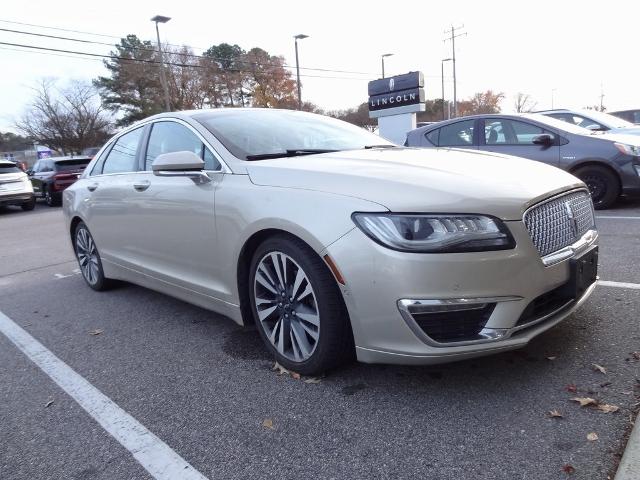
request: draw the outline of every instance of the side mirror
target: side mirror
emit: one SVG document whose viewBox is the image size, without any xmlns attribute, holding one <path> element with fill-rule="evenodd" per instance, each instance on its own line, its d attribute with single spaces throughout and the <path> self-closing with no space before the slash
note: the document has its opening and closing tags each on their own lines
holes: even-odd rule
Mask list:
<svg viewBox="0 0 640 480">
<path fill-rule="evenodd" d="M 536 136 L 532 138 L 532 143 L 538 145 L 549 146 L 553 144 L 555 139 L 552 135 L 548 134 L 541 134 Z"/>
<path fill-rule="evenodd" d="M 34 172 L 32 169 L 29 169 L 24 172 L 29 176 L 33 176 Z"/>
<path fill-rule="evenodd" d="M 159 155 L 153 162 L 152 166 L 152 170 L 155 176 L 176 177 L 188 177 L 198 184 L 209 183 L 211 180 L 203 171 L 205 163 L 199 156 L 190 151 L 179 151 Z"/>
</svg>

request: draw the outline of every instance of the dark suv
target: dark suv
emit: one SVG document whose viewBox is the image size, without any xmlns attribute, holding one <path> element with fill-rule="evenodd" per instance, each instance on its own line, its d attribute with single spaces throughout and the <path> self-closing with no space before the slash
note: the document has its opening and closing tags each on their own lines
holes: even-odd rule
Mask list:
<svg viewBox="0 0 640 480">
<path fill-rule="evenodd" d="M 595 132 L 558 120 L 537 114 L 510 115 L 495 114 L 463 117 L 412 130 L 407 135 L 406 147 L 456 147 L 501 153 L 540 161 L 567 170 L 585 182 L 589 188 L 596 208 L 602 209 L 612 206 L 620 195 L 640 196 L 640 136 Z"/>
<path fill-rule="evenodd" d="M 62 191 L 75 182 L 88 164 L 92 158 L 85 156 L 77 157 L 57 157 L 41 159 L 36 162 L 32 169 L 27 172 L 32 183 L 34 192 L 37 198 L 44 198 L 48 206 L 55 206 L 61 204 L 62 195 Z"/>
</svg>

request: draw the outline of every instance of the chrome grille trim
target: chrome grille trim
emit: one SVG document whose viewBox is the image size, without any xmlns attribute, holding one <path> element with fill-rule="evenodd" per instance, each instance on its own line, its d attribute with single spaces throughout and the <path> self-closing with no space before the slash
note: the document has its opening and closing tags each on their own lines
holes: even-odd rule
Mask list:
<svg viewBox="0 0 640 480">
<path fill-rule="evenodd" d="M 541 257 L 546 257 L 573 244 L 578 241 L 588 232 L 595 229 L 595 219 L 592 201 L 588 191 L 580 189 L 555 196 L 533 206 L 524 213 L 523 220 L 534 245 L 538 251 Z"/>
</svg>

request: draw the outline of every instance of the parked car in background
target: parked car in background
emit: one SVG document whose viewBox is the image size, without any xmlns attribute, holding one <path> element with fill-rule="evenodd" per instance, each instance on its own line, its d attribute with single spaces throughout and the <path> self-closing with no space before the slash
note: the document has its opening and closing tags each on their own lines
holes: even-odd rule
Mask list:
<svg viewBox="0 0 640 480">
<path fill-rule="evenodd" d="M 81 153 L 82 156 L 86 156 L 90 158 L 92 158 L 97 154 L 101 147 L 89 147 L 84 149 L 83 149 Z"/>
<path fill-rule="evenodd" d="M 640 197 L 640 137 L 633 135 L 611 134 L 607 132 L 594 132 L 572 124 L 539 114 L 504 115 L 492 114 L 457 118 L 431 126 L 415 129 L 408 133 L 405 145 L 415 147 L 453 147 L 500 153 L 536 160 L 561 168 L 573 174 L 586 183 L 591 193 L 595 207 L 601 209 L 611 207 L 620 195 Z"/>
<path fill-rule="evenodd" d="M 640 126 L 640 109 L 633 109 L 629 110 L 609 112 L 610 114 L 623 119 L 627 121 L 635 124 Z"/>
<path fill-rule="evenodd" d="M 626 120 L 611 114 L 589 110 L 579 110 L 555 109 L 535 112 L 560 120 L 594 131 L 600 131 L 612 133 L 616 133 L 640 135 L 640 127 Z"/>
<path fill-rule="evenodd" d="M 62 192 L 76 181 L 85 168 L 92 159 L 86 156 L 73 157 L 72 155 L 65 157 L 53 157 L 38 160 L 28 172 L 36 197 L 44 199 L 49 206 L 53 206 L 60 205 L 62 198 Z"/>
<path fill-rule="evenodd" d="M 596 285 L 598 237 L 589 192 L 577 178 L 551 166 L 522 159 L 456 150 L 421 150 L 399 147 L 356 126 L 331 118 L 299 111 L 237 108 L 165 113 L 144 120 L 117 134 L 98 154 L 76 183 L 64 192 L 63 208 L 69 236 L 85 281 L 94 290 L 104 290 L 112 279 L 131 281 L 226 315 L 241 324 L 254 324 L 268 349 L 283 367 L 304 374 L 318 374 L 353 358 L 370 363 L 426 364 L 459 360 L 525 346 L 530 340 L 560 322 L 585 301 Z"/>
<path fill-rule="evenodd" d="M 0 206 L 12 205 L 19 206 L 24 210 L 33 210 L 35 206 L 35 202 L 34 191 L 27 175 L 13 162 L 4 160 L 0 160 Z"/>
</svg>

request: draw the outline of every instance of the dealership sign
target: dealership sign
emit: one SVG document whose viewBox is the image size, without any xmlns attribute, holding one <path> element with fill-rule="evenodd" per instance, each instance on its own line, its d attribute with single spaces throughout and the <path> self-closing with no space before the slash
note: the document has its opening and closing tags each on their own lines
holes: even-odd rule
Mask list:
<svg viewBox="0 0 640 480">
<path fill-rule="evenodd" d="M 416 106 L 412 108 L 402 108 L 402 113 L 406 113 L 410 110 L 416 112 L 425 109 L 419 107 L 425 102 L 424 83 L 424 77 L 422 72 L 411 72 L 406 74 L 376 80 L 369 82 L 368 87 L 369 100 L 368 103 L 370 112 L 395 109 L 402 107 Z M 379 116 L 387 114 L 392 115 L 397 112 L 379 112 L 374 116 Z"/>
</svg>

